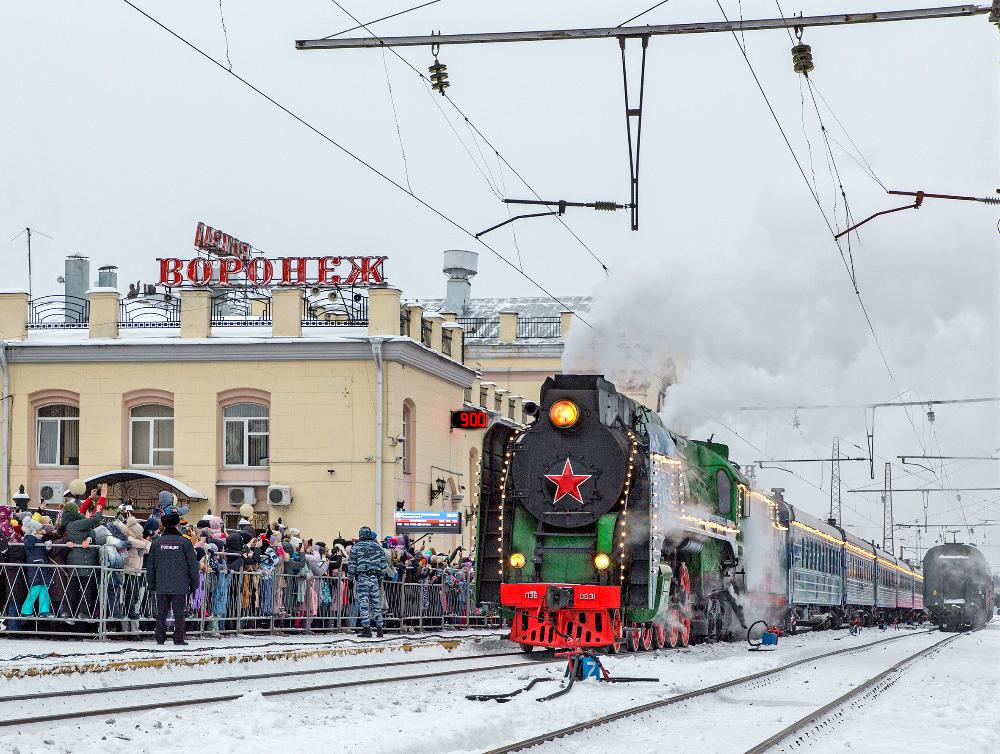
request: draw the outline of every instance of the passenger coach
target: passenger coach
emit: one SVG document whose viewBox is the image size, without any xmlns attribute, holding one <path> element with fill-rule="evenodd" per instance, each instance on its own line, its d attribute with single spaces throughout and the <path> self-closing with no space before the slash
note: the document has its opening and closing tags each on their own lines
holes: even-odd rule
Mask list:
<svg viewBox="0 0 1000 754">
<path fill-rule="evenodd" d="M 751 492 L 746 517 L 742 523 L 745 558 L 745 587 L 754 613 L 765 613 L 768 621 L 785 625 L 790 629 L 802 623 L 816 629 L 840 627 L 858 614 L 867 626 L 882 620 L 905 619 L 923 608 L 923 576 L 904 561 L 842 528 L 804 513 L 786 502 L 780 489 L 774 489 L 771 496 Z"/>
</svg>

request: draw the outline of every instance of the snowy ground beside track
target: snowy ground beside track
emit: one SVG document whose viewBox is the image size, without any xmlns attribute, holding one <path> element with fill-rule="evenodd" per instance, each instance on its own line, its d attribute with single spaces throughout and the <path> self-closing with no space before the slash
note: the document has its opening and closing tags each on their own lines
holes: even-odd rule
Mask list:
<svg viewBox="0 0 1000 754">
<path fill-rule="evenodd" d="M 383 663 L 447 657 L 459 658 L 514 650 L 515 646 L 497 639 L 469 642 L 452 651 L 439 646 L 396 651 L 230 665 L 135 670 L 16 679 L 0 682 L 0 695 L 202 677 L 323 667 L 367 665 L 364 671 L 263 681 L 238 686 L 245 693 L 239 700 L 205 707 L 169 707 L 172 692 L 150 691 L 116 696 L 118 704 L 136 704 L 162 699 L 167 707 L 137 714 L 109 714 L 68 723 L 28 725 L 17 729 L 0 729 L 0 754 L 44 754 L 48 752 L 117 754 L 172 753 L 196 743 L 215 754 L 245 754 L 274 748 L 323 747 L 337 752 L 394 753 L 412 748 L 455 754 L 477 752 L 603 714 L 833 650 L 876 641 L 894 633 L 866 630 L 856 638 L 843 631 L 783 638 L 776 653 L 748 653 L 745 644 L 710 645 L 609 658 L 605 664 L 618 675 L 659 677 L 659 682 L 615 685 L 582 684 L 565 697 L 540 705 L 534 698 L 558 689 L 557 682 L 545 683 L 505 704 L 467 701 L 465 694 L 510 691 L 539 676 L 558 678 L 563 670 L 558 663 L 458 676 L 266 698 L 259 695 L 262 690 L 360 678 L 436 672 L 453 667 L 448 662 L 379 669 Z M 867 753 L 888 750 L 871 742 L 884 740 L 886 730 L 910 732 L 922 741 L 925 717 L 929 690 L 918 683 L 910 692 L 909 718 L 872 727 L 882 738 L 859 737 Z M 994 623 L 987 632 L 960 639 L 977 649 L 963 649 L 980 677 L 1000 674 L 1000 624 Z M 67 706 L 56 700 L 40 700 L 2 711 L 9 718 L 59 711 Z M 3 658 L 54 649 L 51 643 L 0 641 L 0 666 Z M 958 716 L 968 694 L 965 684 L 939 693 L 950 702 L 943 709 Z M 238 637 L 226 642 L 195 642 L 187 651 L 203 645 L 220 654 L 254 642 Z M 739 725 L 740 716 L 759 713 L 734 703 L 726 706 L 725 725 Z M 932 634 L 905 638 L 886 645 L 917 648 L 942 637 Z M 993 685 L 991 710 L 994 731 L 999 728 L 1000 695 Z M 217 685 L 186 688 L 187 696 L 210 696 L 221 691 Z M 809 751 L 841 751 L 848 745 L 840 740 L 833 749 L 810 747 Z M 100 697 L 89 697 L 91 706 L 111 706 Z M 916 739 L 904 751 L 922 750 Z M 949 646 L 931 661 L 936 663 L 951 650 Z M 834 659 L 822 667 L 835 669 L 838 660 Z M 1000 751 L 966 747 L 963 751 Z M 276 640 L 270 637 L 255 640 L 261 644 Z M 957 685 L 961 674 L 947 676 Z M 974 703 L 984 707 L 988 694 Z M 94 645 L 96 651 L 107 650 L 108 645 Z M 286 637 L 289 644 L 303 637 Z M 711 754 L 703 745 L 695 750 Z"/>
<path fill-rule="evenodd" d="M 916 750 L 940 754 L 997 754 L 1000 750 L 1000 620 L 996 620 L 980 631 L 965 635 L 933 655 L 927 662 L 916 664 L 906 671 L 897 682 L 863 708 L 850 709 L 838 726 L 823 738 L 824 751 L 876 751 L 887 754 L 913 754 Z M 886 740 L 886 730 L 895 731 L 895 735 Z M 883 742 L 873 748 L 873 741 Z"/>
</svg>

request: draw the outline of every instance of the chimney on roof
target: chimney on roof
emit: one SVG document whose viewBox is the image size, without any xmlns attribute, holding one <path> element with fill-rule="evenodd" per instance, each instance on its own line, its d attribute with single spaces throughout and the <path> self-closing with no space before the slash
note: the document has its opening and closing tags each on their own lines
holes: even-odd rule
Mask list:
<svg viewBox="0 0 1000 754">
<path fill-rule="evenodd" d="M 105 288 L 112 288 L 117 289 L 117 279 L 118 267 L 114 265 L 105 265 L 98 268 L 98 287 Z"/>
<path fill-rule="evenodd" d="M 90 287 L 90 259 L 80 254 L 74 254 L 67 257 L 64 264 L 64 294 L 66 299 L 64 320 L 68 323 L 78 323 L 85 322 L 87 291 Z"/>
<path fill-rule="evenodd" d="M 448 278 L 445 301 L 443 311 L 450 312 L 460 315 L 465 314 L 471 295 L 471 278 L 477 274 L 478 253 L 473 251 L 459 250 L 446 250 L 444 254 L 443 269 Z"/>
</svg>

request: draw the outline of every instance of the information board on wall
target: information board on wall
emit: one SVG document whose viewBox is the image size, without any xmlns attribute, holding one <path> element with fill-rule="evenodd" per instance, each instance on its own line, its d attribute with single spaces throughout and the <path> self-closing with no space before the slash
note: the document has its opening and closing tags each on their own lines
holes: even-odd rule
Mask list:
<svg viewBox="0 0 1000 754">
<path fill-rule="evenodd" d="M 461 511 L 440 511 L 428 512 L 410 511 L 396 511 L 394 516 L 395 522 L 395 529 L 397 534 L 410 533 L 462 533 Z"/>
</svg>

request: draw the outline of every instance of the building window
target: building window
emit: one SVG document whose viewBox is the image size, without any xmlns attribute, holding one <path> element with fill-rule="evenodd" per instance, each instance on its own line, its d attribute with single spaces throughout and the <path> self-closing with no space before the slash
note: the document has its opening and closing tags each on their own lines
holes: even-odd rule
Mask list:
<svg viewBox="0 0 1000 754">
<path fill-rule="evenodd" d="M 174 428 L 173 409 L 159 404 L 144 404 L 130 410 L 130 465 L 137 466 L 172 467 L 174 459 Z"/>
<path fill-rule="evenodd" d="M 269 466 L 269 414 L 267 406 L 253 403 L 237 403 L 224 408 L 224 457 L 226 466 L 260 467 Z"/>
<path fill-rule="evenodd" d="M 486 409 L 487 396 L 488 394 L 488 389 L 484 387 L 480 387 L 479 405 Z"/>
<path fill-rule="evenodd" d="M 502 414 L 502 395 L 496 394 L 494 398 L 494 409 L 498 414 Z"/>
<path fill-rule="evenodd" d="M 509 399 L 508 404 L 508 419 L 514 420 L 515 403 L 514 399 Z"/>
<path fill-rule="evenodd" d="M 408 400 L 404 402 L 402 416 L 402 467 L 403 473 L 408 474 L 412 473 L 415 428 L 414 415 L 414 406 L 412 402 Z"/>
<path fill-rule="evenodd" d="M 39 466 L 79 466 L 79 407 L 63 404 L 54 404 L 41 407 L 37 410 L 36 427 L 36 461 Z"/>
</svg>

